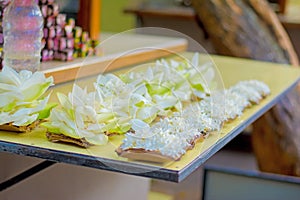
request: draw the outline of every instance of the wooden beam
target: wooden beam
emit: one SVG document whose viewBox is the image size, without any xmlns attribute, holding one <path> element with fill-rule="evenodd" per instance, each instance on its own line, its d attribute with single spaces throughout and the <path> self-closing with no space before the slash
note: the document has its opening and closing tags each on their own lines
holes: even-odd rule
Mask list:
<svg viewBox="0 0 300 200">
<path fill-rule="evenodd" d="M 89 19 L 90 1 L 80 0 L 80 4 L 77 18 L 78 24 L 78 25 L 82 27 L 84 31 L 88 31 L 89 29 Z"/>
<path fill-rule="evenodd" d="M 270 7 L 266 1 L 262 0 L 193 0 L 193 6 L 200 20 L 203 24 L 205 29 L 209 35 L 217 53 L 223 55 L 241 57 L 272 62 L 291 64 L 295 66 L 299 65 L 298 57 L 285 30 L 274 12 Z"/>
<path fill-rule="evenodd" d="M 230 56 L 241 57 L 272 62 L 291 64 L 295 66 L 299 65 L 298 59 L 288 36 L 278 19 L 276 15 L 265 0 L 193 0 L 193 4 L 199 17 L 211 38 L 217 53 Z M 300 114 L 299 110 L 300 106 L 300 85 L 291 91 L 268 112 L 253 124 L 252 141 L 253 148 L 260 169 L 268 172 L 300 176 Z M 274 77 L 276 81 L 280 77 Z"/>
<path fill-rule="evenodd" d="M 90 16 L 90 28 L 89 30 L 91 39 L 95 40 L 99 39 L 100 30 L 101 12 L 101 0 L 89 0 L 91 1 Z"/>
<path fill-rule="evenodd" d="M 286 11 L 287 0 L 278 0 L 279 6 L 279 13 L 284 14 Z"/>
<path fill-rule="evenodd" d="M 101 0 L 80 0 L 80 6 L 78 14 L 78 25 L 82 27 L 84 31 L 88 31 L 90 34 L 91 39 L 97 40 L 98 39 L 99 39 L 100 32 L 101 4 Z"/>
</svg>

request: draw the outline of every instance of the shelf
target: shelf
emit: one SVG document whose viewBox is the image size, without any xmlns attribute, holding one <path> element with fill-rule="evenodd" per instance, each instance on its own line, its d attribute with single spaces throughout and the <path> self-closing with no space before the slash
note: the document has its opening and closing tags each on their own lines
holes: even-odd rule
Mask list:
<svg viewBox="0 0 300 200">
<path fill-rule="evenodd" d="M 91 56 L 84 58 L 78 58 L 73 61 L 66 62 L 58 61 L 43 62 L 41 65 L 41 71 L 45 73 L 46 76 L 53 76 L 56 84 L 65 82 L 99 73 L 105 72 L 135 64 L 141 63 L 172 54 L 172 53 L 185 51 L 187 47 L 187 41 L 182 38 L 158 36 L 154 36 L 139 34 L 135 34 L 131 32 L 118 34 L 101 33 L 101 42 L 98 47 L 103 54 L 102 56 Z"/>
<path fill-rule="evenodd" d="M 179 6 L 179 5 L 167 3 L 163 4 L 147 3 L 141 3 L 139 4 L 130 4 L 124 9 L 124 13 L 137 15 L 135 16 L 140 17 L 147 17 L 145 16 L 156 18 L 171 18 L 176 20 L 180 20 L 195 21 L 197 17 L 196 13 L 192 7 Z M 286 12 L 277 14 L 281 23 L 288 28 L 294 27 L 299 29 L 300 19 L 299 9 L 300 5 L 298 0 L 288 0 L 286 7 Z"/>
<path fill-rule="evenodd" d="M 173 182 L 180 182 L 190 174 L 236 136 L 244 129 L 272 107 L 285 93 L 294 86 L 299 79 L 300 75 L 300 69 L 293 68 L 277 64 L 226 57 L 216 56 L 211 57 L 216 64 L 222 77 L 226 88 L 242 80 L 256 79 L 264 82 L 269 85 L 272 94 L 266 98 L 258 105 L 253 106 L 245 111 L 242 116 L 230 122 L 225 124 L 220 134 L 212 134 L 201 143 L 197 143 L 193 149 L 188 151 L 179 161 L 161 164 L 133 161 L 120 157 L 115 153 L 115 149 L 120 145 L 124 136 L 114 136 L 110 138 L 109 144 L 102 146 L 94 146 L 88 149 L 85 149 L 70 145 L 49 142 L 46 138 L 45 134 L 45 130 L 41 128 L 27 134 L 19 134 L 1 131 L 0 134 L 0 151 L 9 152 L 22 155 L 36 157 L 53 161 L 83 166 L 146 177 L 160 179 Z M 71 91 L 73 82 L 66 83 L 57 85 L 51 89 L 53 94 L 50 101 L 57 101 L 54 93 Z M 78 84 L 89 85 L 94 82 L 96 77 L 95 76 L 86 78 L 76 82 Z M 118 73 L 124 73 L 126 69 L 122 69 L 114 72 Z M 183 56 L 191 57 L 191 53 L 187 53 Z"/>
<path fill-rule="evenodd" d="M 299 30 L 300 26 L 300 15 L 299 11 L 300 7 L 300 3 L 298 2 L 290 2 L 287 6 L 287 11 L 283 14 L 279 14 L 279 18 L 282 23 L 283 24 L 285 28 L 290 29 L 294 29 Z"/>
</svg>

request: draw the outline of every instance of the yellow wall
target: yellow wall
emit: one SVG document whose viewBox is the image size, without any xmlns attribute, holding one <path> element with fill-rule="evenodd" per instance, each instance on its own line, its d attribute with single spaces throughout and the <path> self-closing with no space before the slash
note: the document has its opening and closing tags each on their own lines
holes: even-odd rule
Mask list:
<svg viewBox="0 0 300 200">
<path fill-rule="evenodd" d="M 102 0 L 102 4 L 101 23 L 101 31 L 112 32 L 120 32 L 125 31 L 131 29 L 135 27 L 135 19 L 133 15 L 129 14 L 124 14 L 123 11 L 124 7 L 125 7 L 129 4 L 130 0 Z"/>
</svg>

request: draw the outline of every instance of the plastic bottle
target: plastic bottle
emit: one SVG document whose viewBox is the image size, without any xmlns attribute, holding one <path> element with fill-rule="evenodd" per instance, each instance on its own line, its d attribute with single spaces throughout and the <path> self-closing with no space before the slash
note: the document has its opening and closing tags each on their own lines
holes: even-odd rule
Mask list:
<svg viewBox="0 0 300 200">
<path fill-rule="evenodd" d="M 43 19 L 42 14 L 36 0 L 13 0 L 6 9 L 4 13 L 3 20 L 4 48 L 4 65 L 11 67 L 18 71 L 25 69 L 29 70 L 33 72 L 39 70 L 40 61 L 41 55 L 42 44 L 43 30 Z"/>
</svg>

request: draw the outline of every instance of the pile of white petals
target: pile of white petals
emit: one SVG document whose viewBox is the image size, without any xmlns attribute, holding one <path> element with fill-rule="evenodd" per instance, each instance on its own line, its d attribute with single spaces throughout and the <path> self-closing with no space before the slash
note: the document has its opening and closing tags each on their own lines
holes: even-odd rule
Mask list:
<svg viewBox="0 0 300 200">
<path fill-rule="evenodd" d="M 266 96 L 271 93 L 268 86 L 262 82 L 255 80 L 251 80 L 249 81 L 242 81 L 228 89 L 228 90 L 216 92 L 196 103 L 191 104 L 181 112 L 174 113 L 174 115 L 162 119 L 151 126 L 145 123 L 138 126 L 133 127 L 134 131 L 126 134 L 126 136 L 120 148 L 123 150 L 130 149 L 143 149 L 147 151 L 152 151 L 159 152 L 163 155 L 174 159 L 175 160 L 179 158 L 191 147 L 196 139 L 200 137 L 207 137 L 210 132 L 220 130 L 224 122 L 235 119 L 241 115 L 245 109 L 253 104 L 257 104 Z"/>
</svg>

